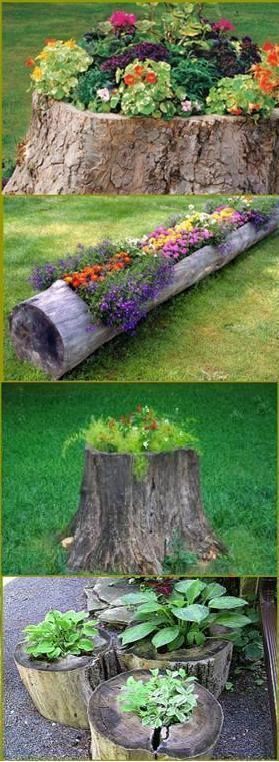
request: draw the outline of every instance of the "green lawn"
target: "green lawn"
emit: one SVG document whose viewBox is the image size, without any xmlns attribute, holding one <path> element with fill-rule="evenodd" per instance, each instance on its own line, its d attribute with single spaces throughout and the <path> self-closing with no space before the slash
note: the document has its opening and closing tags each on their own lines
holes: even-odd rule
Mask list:
<svg viewBox="0 0 279 762">
<path fill-rule="evenodd" d="M 3 2 L 3 60 L 4 64 L 3 89 L 3 112 L 4 122 L 3 131 L 4 155 L 6 159 L 14 159 L 17 143 L 24 137 L 30 116 L 31 106 L 31 93 L 27 91 L 29 84 L 29 70 L 23 65 L 27 57 L 36 55 L 42 47 L 45 38 L 51 36 L 64 39 L 71 37 L 78 39 L 83 33 L 91 28 L 97 20 L 107 18 L 115 7 L 120 8 L 125 6 L 125 2 L 109 3 L 80 3 L 76 4 Z M 211 18 L 227 17 L 236 25 L 239 35 L 249 35 L 262 44 L 266 39 L 278 41 L 278 10 L 277 3 L 253 2 L 226 2 L 205 4 L 205 12 Z M 146 12 L 140 6 L 129 2 L 129 8 L 139 16 Z"/>
<path fill-rule="evenodd" d="M 150 404 L 161 414 L 171 414 L 178 408 L 180 422 L 190 416 L 196 419 L 196 432 L 200 439 L 202 454 L 202 488 L 205 510 L 216 532 L 229 548 L 231 562 L 219 560 L 217 566 L 213 564 L 210 571 L 221 574 L 250 575 L 272 575 L 276 573 L 275 558 L 276 534 L 275 504 L 276 500 L 276 386 L 272 384 L 65 384 L 3 384 L 3 450 L 4 454 L 3 475 L 4 544 L 3 575 L 26 574 L 56 574 L 66 571 L 58 541 L 78 506 L 79 492 L 83 463 L 83 445 L 78 444 L 70 448 L 64 460 L 61 454 L 63 443 L 68 436 L 85 425 L 92 414 L 121 415 L 130 411 L 138 404 Z"/>
<path fill-rule="evenodd" d="M 275 381 L 279 372 L 277 337 L 278 235 L 273 234 L 216 275 L 158 308 L 140 325 L 134 337 L 122 335 L 100 349 L 85 362 L 66 376 L 64 380 L 132 381 Z M 140 236 L 167 219 L 174 211 L 182 211 L 190 202 L 200 209 L 206 200 L 201 197 L 73 197 L 14 197 L 5 199 L 5 312 L 6 316 L 17 303 L 33 294 L 28 281 L 32 268 L 39 263 L 57 258 L 74 249 L 78 241 L 89 245 L 107 236 L 115 240 L 127 236 Z M 5 338 L 5 379 L 23 381 L 47 380 L 46 376 L 27 363 L 23 363 L 16 358 L 10 340 L 6 323 Z"/>
</svg>

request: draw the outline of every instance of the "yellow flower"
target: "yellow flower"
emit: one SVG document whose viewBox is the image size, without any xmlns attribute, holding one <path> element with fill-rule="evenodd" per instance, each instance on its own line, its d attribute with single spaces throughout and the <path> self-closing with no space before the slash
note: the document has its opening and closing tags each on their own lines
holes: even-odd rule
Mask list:
<svg viewBox="0 0 279 762">
<path fill-rule="evenodd" d="M 37 56 L 36 57 L 36 61 L 37 59 L 42 60 L 46 60 L 49 56 L 49 52 L 47 51 L 43 51 Z"/>
<path fill-rule="evenodd" d="M 64 43 L 64 47 L 65 46 L 69 48 L 72 49 L 76 47 L 76 43 L 74 39 L 71 39 L 67 41 Z"/>
<path fill-rule="evenodd" d="M 42 71 L 40 67 L 38 66 L 36 66 L 33 71 L 30 77 L 36 81 L 37 81 L 41 80 L 42 76 Z"/>
</svg>

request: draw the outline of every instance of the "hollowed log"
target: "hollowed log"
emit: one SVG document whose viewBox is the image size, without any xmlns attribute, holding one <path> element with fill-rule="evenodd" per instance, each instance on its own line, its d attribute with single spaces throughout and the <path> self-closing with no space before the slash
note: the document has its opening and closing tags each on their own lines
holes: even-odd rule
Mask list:
<svg viewBox="0 0 279 762">
<path fill-rule="evenodd" d="M 119 644 L 117 651 L 119 663 L 122 670 L 143 669 L 161 669 L 185 667 L 188 674 L 196 677 L 200 684 L 206 688 L 217 697 L 223 690 L 228 679 L 232 656 L 233 646 L 231 642 L 213 638 L 208 638 L 203 646 L 182 648 L 177 651 L 161 653 L 155 649 L 150 640 L 145 640 L 124 648 Z"/>
<path fill-rule="evenodd" d="M 112 760 L 127 760 L 210 759 L 215 745 L 221 732 L 223 721 L 223 713 L 220 704 L 209 691 L 202 686 L 197 684 L 194 689 L 199 702 L 188 722 L 170 726 L 169 731 L 156 732 L 150 727 L 143 726 L 135 714 L 121 712 L 118 702 L 121 687 L 125 685 L 129 674 L 146 682 L 150 677 L 150 673 L 145 670 L 137 670 L 117 676 L 102 685 L 94 691 L 89 703 L 88 714 L 91 733 L 91 751 L 93 760 L 104 760 L 108 762 Z"/>
<path fill-rule="evenodd" d="M 27 360 L 55 378 L 59 378 L 83 361 L 100 347 L 122 332 L 121 329 L 112 329 L 101 324 L 95 325 L 92 331 L 92 317 L 86 304 L 63 280 L 57 280 L 51 287 L 39 294 L 21 303 L 14 308 L 9 319 L 11 337 L 18 357 L 23 360 Z M 279 215 L 279 207 L 276 207 L 269 221 L 258 230 L 249 222 L 229 235 L 222 246 L 205 246 L 182 260 L 173 267 L 173 279 L 148 306 L 148 310 L 152 309 L 200 281 L 215 271 L 218 271 L 240 254 L 266 237 L 278 227 Z"/>
<path fill-rule="evenodd" d="M 70 656 L 51 662 L 33 659 L 25 653 L 23 642 L 17 645 L 14 656 L 16 665 L 22 681 L 38 711 L 41 715 L 50 720 L 77 728 L 88 728 L 87 705 L 93 690 L 103 681 L 117 674 L 119 670 L 116 654 L 111 647 L 111 636 L 106 632 L 100 630 L 100 635 L 95 639 L 96 646 L 92 655 Z"/>
<path fill-rule="evenodd" d="M 279 192 L 279 109 L 275 110 L 269 119 L 260 119 L 257 123 L 250 117 L 207 115 L 185 118 L 177 117 L 169 121 L 143 117 L 131 118 L 114 114 L 99 114 L 79 110 L 70 104 L 51 100 L 34 94 L 31 123 L 25 140 L 21 145 L 20 161 L 5 188 L 4 193 L 35 194 L 170 194 L 239 193 L 271 194 Z"/>
<path fill-rule="evenodd" d="M 161 573 L 165 554 L 169 552 L 174 535 L 178 533 L 185 547 L 204 560 L 211 560 L 225 550 L 212 531 L 203 511 L 200 492 L 199 461 L 198 455 L 192 450 L 186 449 L 160 453 L 146 453 L 148 468 L 146 475 L 139 479 L 135 474 L 135 461 L 131 454 L 106 453 L 96 452 L 86 445 L 84 473 L 81 488 L 80 508 L 74 520 L 75 532 L 68 563 L 71 570 L 82 570 L 147 575 Z"/>
</svg>

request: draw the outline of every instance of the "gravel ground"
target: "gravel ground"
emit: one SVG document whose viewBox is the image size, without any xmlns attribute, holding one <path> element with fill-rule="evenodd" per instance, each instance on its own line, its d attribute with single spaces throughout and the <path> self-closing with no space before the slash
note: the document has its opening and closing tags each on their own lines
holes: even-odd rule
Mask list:
<svg viewBox="0 0 279 762">
<path fill-rule="evenodd" d="M 34 707 L 19 678 L 13 659 L 14 648 L 21 637 L 22 628 L 27 624 L 42 619 L 47 609 L 54 608 L 65 610 L 72 608 L 80 609 L 85 607 L 84 587 L 89 581 L 81 578 L 40 578 L 33 577 L 15 579 L 7 584 L 4 591 L 5 659 L 5 704 L 6 708 L 5 735 L 5 760 L 90 760 L 89 741 L 89 732 L 70 728 L 48 721 L 41 717 Z M 273 758 L 271 725 L 266 684 L 255 687 L 252 673 L 246 672 L 234 681 L 235 691 L 225 692 L 221 698 L 225 719 L 221 736 L 215 751 L 214 759 L 249 759 L 269 760 Z"/>
</svg>

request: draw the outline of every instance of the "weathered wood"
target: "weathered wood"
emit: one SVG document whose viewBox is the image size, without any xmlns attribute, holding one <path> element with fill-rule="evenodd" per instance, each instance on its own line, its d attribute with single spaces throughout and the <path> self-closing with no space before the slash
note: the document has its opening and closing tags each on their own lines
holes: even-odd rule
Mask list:
<svg viewBox="0 0 279 762">
<path fill-rule="evenodd" d="M 59 378 L 84 360 L 101 346 L 120 334 L 122 329 L 112 329 L 101 324 L 96 325 L 92 331 L 92 317 L 86 304 L 63 280 L 57 280 L 50 288 L 16 306 L 11 313 L 9 321 L 11 336 L 18 357 L 23 360 L 27 360 L 55 378 Z M 221 247 L 205 246 L 182 260 L 174 266 L 172 282 L 162 290 L 153 302 L 148 305 L 148 310 L 152 309 L 223 267 L 237 256 L 266 237 L 278 227 L 279 206 L 266 225 L 257 231 L 249 222 L 229 235 L 225 244 Z"/>
<path fill-rule="evenodd" d="M 155 649 L 151 642 L 146 640 L 125 648 L 120 645 L 117 649 L 118 660 L 122 670 L 143 669 L 186 667 L 188 675 L 194 675 L 201 684 L 217 697 L 221 694 L 228 679 L 232 656 L 233 647 L 231 642 L 219 639 L 210 638 L 201 646 L 182 648 L 177 651 L 161 653 Z"/>
<path fill-rule="evenodd" d="M 96 637 L 96 648 L 92 654 L 80 656 L 68 656 L 51 663 L 45 661 L 33 659 L 26 654 L 23 642 L 17 645 L 14 656 L 16 665 L 22 681 L 38 711 L 47 719 L 77 728 L 88 728 L 87 706 L 90 696 L 100 682 L 117 674 L 119 670 L 116 654 L 111 647 L 111 637 L 107 632 L 101 631 L 101 636 Z"/>
<path fill-rule="evenodd" d="M 155 736 L 152 728 L 143 726 L 135 714 L 121 712 L 118 703 L 119 695 L 121 688 L 126 682 L 129 675 L 133 675 L 135 679 L 148 680 L 151 674 L 145 670 L 137 670 L 132 672 L 126 673 L 112 679 L 95 690 L 90 700 L 88 710 L 89 723 L 91 732 L 91 751 L 93 760 L 131 760 L 198 759 L 210 759 L 215 745 L 221 732 L 223 721 L 223 713 L 220 705 L 214 696 L 202 686 L 197 684 L 194 688 L 198 698 L 198 704 L 188 722 L 171 726 L 168 733 L 163 731 Z"/>
<path fill-rule="evenodd" d="M 48 99 L 34 94 L 31 124 L 20 152 L 20 162 L 5 188 L 4 193 L 49 194 L 90 194 L 94 193 L 119 194 L 194 194 L 227 192 L 232 193 L 246 192 L 271 194 L 279 192 L 279 111 L 275 110 L 271 118 L 259 120 L 256 124 L 251 118 L 230 116 L 206 115 L 186 118 L 177 117 L 167 122 L 163 120 L 143 117 L 131 118 L 113 114 L 95 114 L 88 111 L 80 111 L 69 104 Z"/>
<path fill-rule="evenodd" d="M 163 560 L 173 541 L 174 532 L 178 532 L 186 548 L 205 560 L 215 558 L 219 552 L 224 552 L 225 548 L 215 537 L 204 514 L 200 494 L 199 457 L 192 449 L 181 449 L 171 452 L 145 453 L 148 464 L 147 473 L 140 480 L 134 475 L 134 456 L 127 454 L 96 452 L 86 445 L 84 471 L 81 489 L 80 505 L 74 522 L 76 527 L 68 563 L 72 571 L 82 570 L 147 575 L 161 573 Z"/>
</svg>

